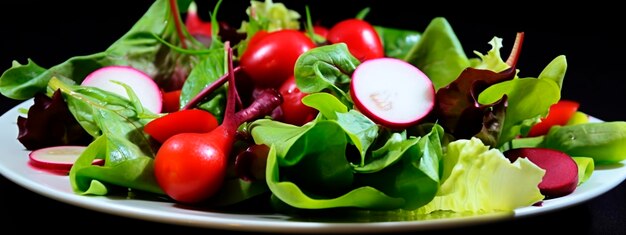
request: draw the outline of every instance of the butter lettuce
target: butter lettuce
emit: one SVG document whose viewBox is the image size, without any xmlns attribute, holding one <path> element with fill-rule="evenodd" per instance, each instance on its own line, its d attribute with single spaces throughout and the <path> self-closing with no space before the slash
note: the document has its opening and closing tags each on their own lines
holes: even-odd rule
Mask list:
<svg viewBox="0 0 626 235">
<path fill-rule="evenodd" d="M 511 211 L 518 208 L 532 205 L 544 199 L 537 186 L 546 172 L 525 158 L 520 158 L 512 163 L 497 149 L 491 149 L 476 138 L 453 141 L 447 147 L 447 151 L 443 159 L 443 170 L 441 186 L 437 196 L 428 204 L 418 209 L 419 213 L 430 213 L 438 210 L 461 212 L 484 212 Z"/>
<path fill-rule="evenodd" d="M 593 158 L 587 157 L 572 157 L 572 158 L 576 163 L 578 167 L 578 185 L 580 185 L 586 181 L 590 178 L 595 168 L 595 166 Z"/>
</svg>

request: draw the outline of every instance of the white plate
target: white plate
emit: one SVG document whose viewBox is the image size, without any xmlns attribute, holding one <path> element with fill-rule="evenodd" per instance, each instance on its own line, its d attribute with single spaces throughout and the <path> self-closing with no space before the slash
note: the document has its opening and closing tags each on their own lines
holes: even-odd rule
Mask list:
<svg viewBox="0 0 626 235">
<path fill-rule="evenodd" d="M 51 174 L 28 166 L 28 153 L 16 139 L 18 131 L 16 124 L 19 108 L 28 108 L 32 103 L 31 99 L 12 109 L 0 117 L 0 150 L 0 173 L 14 182 L 32 191 L 59 201 L 73 205 L 111 214 L 144 220 L 188 226 L 241 231 L 296 233 L 310 232 L 357 233 L 412 231 L 452 227 L 491 222 L 540 214 L 575 205 L 593 198 L 610 190 L 622 182 L 626 177 L 626 160 L 619 164 L 608 167 L 597 168 L 587 182 L 577 188 L 575 192 L 564 197 L 544 201 L 542 206 L 516 209 L 513 213 L 502 213 L 482 215 L 464 216 L 411 221 L 345 222 L 301 221 L 285 215 L 275 214 L 242 214 L 211 211 L 204 209 L 184 208 L 169 202 L 134 199 L 124 199 L 108 197 L 81 196 L 73 193 L 67 176 Z"/>
</svg>

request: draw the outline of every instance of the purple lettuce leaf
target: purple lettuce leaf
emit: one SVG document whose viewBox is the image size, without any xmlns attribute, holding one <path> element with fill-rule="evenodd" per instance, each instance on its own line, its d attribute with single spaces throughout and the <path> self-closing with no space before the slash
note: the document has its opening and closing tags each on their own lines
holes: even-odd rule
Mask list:
<svg viewBox="0 0 626 235">
<path fill-rule="evenodd" d="M 477 102 L 478 94 L 491 85 L 504 81 L 510 80 L 514 78 L 516 70 L 514 66 L 501 72 L 497 73 L 490 70 L 467 68 L 461 73 L 457 79 L 447 86 L 442 88 L 437 91 L 435 113 L 439 118 L 438 122 L 443 126 L 446 132 L 450 133 L 457 138 L 464 138 L 468 139 L 484 131 L 480 136 L 487 139 L 484 133 L 492 133 L 488 134 L 497 140 L 497 134 L 503 120 L 506 107 L 506 97 L 492 104 L 483 105 Z"/>
<path fill-rule="evenodd" d="M 77 145 L 86 146 L 94 139 L 79 124 L 69 110 L 66 103 L 63 98 L 61 93 L 58 89 L 51 97 L 47 97 L 44 93 L 37 93 L 34 98 L 34 104 L 29 108 L 27 117 L 19 116 L 17 122 L 19 131 L 17 139 L 23 144 L 26 149 L 31 150 L 54 146 L 67 145 Z"/>
</svg>

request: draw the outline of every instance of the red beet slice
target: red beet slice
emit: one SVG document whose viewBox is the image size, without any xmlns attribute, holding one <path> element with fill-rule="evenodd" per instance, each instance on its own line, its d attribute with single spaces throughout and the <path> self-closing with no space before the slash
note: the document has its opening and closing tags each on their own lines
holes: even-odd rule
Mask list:
<svg viewBox="0 0 626 235">
<path fill-rule="evenodd" d="M 578 168 L 575 162 L 570 156 L 563 152 L 557 150 L 545 148 L 519 148 L 506 151 L 503 154 L 513 163 L 518 157 L 526 158 L 538 166 L 547 171 L 539 185 L 540 192 L 548 198 L 554 198 L 564 196 L 570 194 L 576 189 L 578 182 Z"/>
</svg>

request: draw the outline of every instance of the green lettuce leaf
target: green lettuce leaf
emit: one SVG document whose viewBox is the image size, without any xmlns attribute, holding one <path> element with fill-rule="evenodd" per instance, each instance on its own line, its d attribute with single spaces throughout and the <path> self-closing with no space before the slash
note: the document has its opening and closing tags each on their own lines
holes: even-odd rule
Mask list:
<svg viewBox="0 0 626 235">
<path fill-rule="evenodd" d="M 429 203 L 417 210 L 421 213 L 430 213 L 436 211 L 473 212 L 484 212 L 511 211 L 520 207 L 530 206 L 544 199 L 538 188 L 545 171 L 526 159 L 520 158 L 512 163 L 497 149 L 491 149 L 475 137 L 468 140 L 464 139 L 451 142 L 447 147 L 447 151 L 443 159 L 443 170 L 441 186 L 437 196 Z"/>
<path fill-rule="evenodd" d="M 482 91 L 478 97 L 478 102 L 482 104 L 490 104 L 500 100 L 505 94 L 507 97 L 507 107 L 501 134 L 497 143 L 497 147 L 515 138 L 520 134 L 524 135 L 523 130 L 528 130 L 536 121 L 539 117 L 547 115 L 549 108 L 559 100 L 561 96 L 559 87 L 553 80 L 547 79 L 525 78 L 519 78 L 495 84 Z"/>
<path fill-rule="evenodd" d="M 346 104 L 351 103 L 351 99 L 348 93 L 352 74 L 356 68 L 361 63 L 349 51 L 345 43 L 337 43 L 337 44 L 322 46 L 314 48 L 302 54 L 297 60 L 294 69 L 295 77 L 297 86 L 302 92 L 309 93 L 324 91 L 329 92 L 339 97 Z"/>
<path fill-rule="evenodd" d="M 386 57 L 389 57 L 401 59 L 405 58 L 411 49 L 418 43 L 421 38 L 421 33 L 415 31 L 402 29 L 393 28 L 378 26 L 374 26 L 374 27 L 380 38 L 383 45 Z"/>
<path fill-rule="evenodd" d="M 439 186 L 439 164 L 442 153 L 441 140 L 443 136 L 443 128 L 436 126 L 424 137 L 411 139 L 404 143 L 398 144 L 393 140 L 386 146 L 377 151 L 376 156 L 381 159 L 396 159 L 391 161 L 367 160 L 363 169 L 375 169 L 358 171 L 359 166 L 349 163 L 346 148 L 350 143 L 346 129 L 336 120 L 317 119 L 300 127 L 267 120 L 260 120 L 252 123 L 252 136 L 257 144 L 265 144 L 271 146 L 267 164 L 266 181 L 273 195 L 291 207 L 303 209 L 318 209 L 344 207 L 353 207 L 367 209 L 415 209 L 429 202 L 435 196 Z"/>
<path fill-rule="evenodd" d="M 69 109 L 85 130 L 95 138 L 75 163 L 70 171 L 70 182 L 75 192 L 83 194 L 90 193 L 107 194 L 110 186 L 122 187 L 160 194 L 165 194 L 154 179 L 153 165 L 154 151 L 148 136 L 143 131 L 143 126 L 155 118 L 157 116 L 145 112 L 136 96 L 129 87 L 125 87 L 129 93 L 130 100 L 115 94 L 97 88 L 66 84 L 53 77 L 50 81 L 51 90 L 60 90 L 67 102 Z M 104 166 L 91 165 L 94 158 L 102 158 L 106 160 Z"/>
<path fill-rule="evenodd" d="M 226 67 L 224 50 L 213 50 L 200 61 L 191 71 L 182 88 L 180 98 L 180 108 L 184 107 L 187 104 L 205 88 L 214 82 L 226 73 Z M 226 100 L 226 85 L 223 85 L 204 99 L 207 100 L 200 105 L 201 108 L 210 112 L 218 119 L 219 123 L 221 123 L 223 118 Z"/>
<path fill-rule="evenodd" d="M 420 40 L 410 51 L 403 60 L 404 60 L 414 65 L 424 72 L 432 81 L 436 90 L 446 86 L 457 78 L 462 71 L 471 65 L 465 53 L 459 40 L 456 36 L 452 28 L 446 19 L 442 17 L 437 17 L 432 20 L 424 31 Z"/>
<path fill-rule="evenodd" d="M 271 32 L 286 29 L 293 29 L 297 30 L 300 29 L 300 14 L 296 11 L 289 9 L 282 3 L 275 3 L 271 0 L 259 1 L 252 0 L 249 7 L 246 9 L 246 13 L 249 17 L 249 21 L 242 22 L 240 31 L 248 32 L 248 35 L 252 35 L 260 30 Z"/>
<path fill-rule="evenodd" d="M 587 157 L 572 157 L 572 158 L 576 163 L 578 167 L 578 185 L 582 184 L 590 178 L 595 168 L 595 166 L 593 158 Z"/>
<path fill-rule="evenodd" d="M 553 59 L 542 71 L 538 77 L 540 79 L 546 79 L 554 81 L 558 86 L 560 88 L 562 88 L 562 84 L 565 77 L 565 75 L 567 68 L 567 63 L 566 58 L 564 55 L 560 55 Z"/>
<path fill-rule="evenodd" d="M 359 166 L 363 166 L 365 161 L 366 152 L 375 140 L 378 134 L 379 128 L 377 124 L 361 113 L 353 109 L 350 110 L 334 96 L 328 93 L 322 92 L 307 95 L 302 100 L 303 104 L 319 110 L 323 117 L 324 117 L 328 120 L 335 120 L 342 127 L 348 136 L 351 142 L 357 149 L 361 156 L 361 160 Z"/>
<path fill-rule="evenodd" d="M 477 51 L 473 52 L 480 57 L 480 63 L 472 67 L 478 69 L 487 69 L 499 73 L 511 67 L 503 61 L 500 52 L 501 47 L 502 49 L 502 38 L 494 37 L 489 43 L 493 48 L 485 55 Z"/>
<path fill-rule="evenodd" d="M 611 122 L 593 122 L 573 125 L 561 126 L 556 126 L 550 129 L 541 146 L 548 148 L 556 149 L 564 152 L 571 156 L 581 156 L 593 158 L 596 165 L 605 164 L 613 164 L 618 163 L 626 159 L 626 122 L 622 121 L 615 121 Z"/>
</svg>

